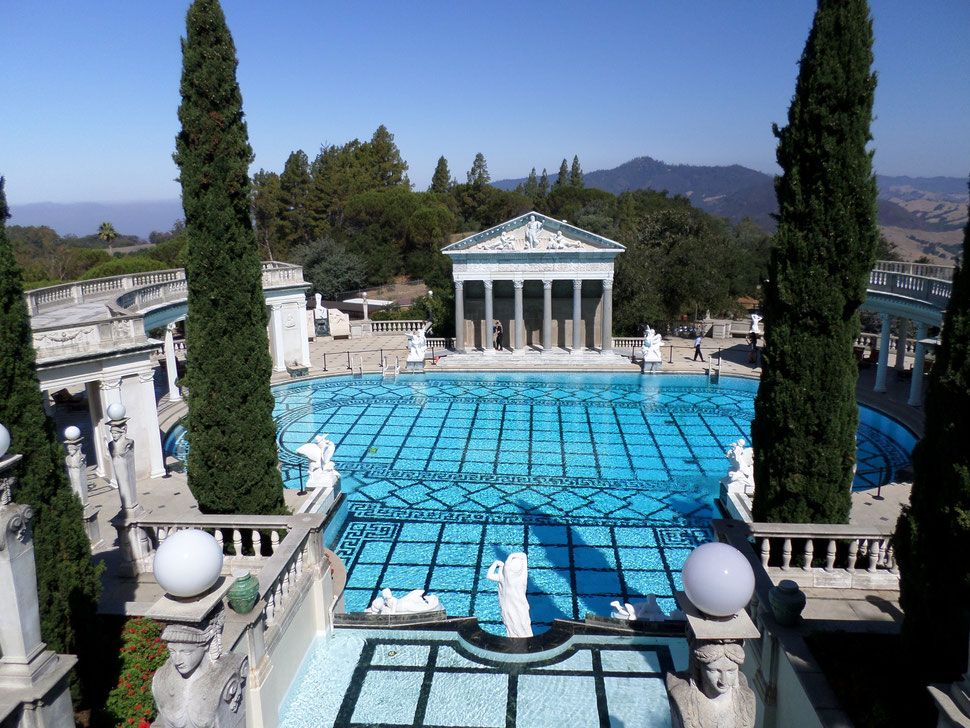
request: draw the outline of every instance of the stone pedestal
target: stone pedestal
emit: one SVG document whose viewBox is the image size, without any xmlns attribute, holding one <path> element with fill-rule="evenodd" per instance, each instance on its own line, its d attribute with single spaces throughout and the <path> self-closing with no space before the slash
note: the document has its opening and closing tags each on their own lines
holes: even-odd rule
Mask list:
<svg viewBox="0 0 970 728">
<path fill-rule="evenodd" d="M 423 360 L 414 361 L 410 359 L 406 361 L 406 366 L 405 368 L 407 372 L 418 373 L 425 373 L 425 361 Z"/>
<path fill-rule="evenodd" d="M 111 525 L 117 532 L 118 542 L 122 552 L 124 568 L 128 570 L 128 575 L 137 576 L 138 572 L 135 562 L 148 554 L 148 541 L 147 536 L 143 530 L 133 525 L 148 513 L 138 504 L 133 508 L 124 508 L 110 520 Z"/>
<path fill-rule="evenodd" d="M 93 549 L 101 545 L 103 540 L 100 530 L 100 526 L 98 518 L 100 510 L 98 506 L 89 503 L 84 506 L 83 515 L 83 519 L 86 533 Z"/>
</svg>

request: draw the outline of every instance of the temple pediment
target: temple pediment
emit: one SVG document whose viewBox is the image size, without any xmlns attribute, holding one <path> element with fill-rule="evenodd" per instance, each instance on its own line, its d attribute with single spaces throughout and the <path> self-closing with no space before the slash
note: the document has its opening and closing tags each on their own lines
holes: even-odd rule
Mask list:
<svg viewBox="0 0 970 728">
<path fill-rule="evenodd" d="M 575 253 L 605 251 L 619 252 L 625 249 L 622 245 L 606 238 L 535 212 L 531 212 L 459 241 L 443 249 L 444 254 L 469 253 L 486 253 L 507 254 L 511 252 L 531 253 L 554 252 L 558 253 L 571 252 Z"/>
</svg>

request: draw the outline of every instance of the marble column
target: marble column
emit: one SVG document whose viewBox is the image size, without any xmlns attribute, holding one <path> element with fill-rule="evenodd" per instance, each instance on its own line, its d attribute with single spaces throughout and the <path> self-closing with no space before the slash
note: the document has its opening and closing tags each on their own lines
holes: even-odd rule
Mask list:
<svg viewBox="0 0 970 728">
<path fill-rule="evenodd" d="M 140 470 L 144 469 L 144 454 L 147 450 L 149 477 L 154 478 L 164 477 L 167 473 L 162 447 L 155 395 L 154 382 L 154 370 L 139 372 L 137 387 L 138 391 L 133 412 L 137 418 L 139 439 L 142 443 Z"/>
<path fill-rule="evenodd" d="M 924 376 L 923 372 L 925 363 L 925 354 L 926 346 L 921 341 L 926 338 L 927 330 L 927 325 L 922 322 L 917 322 L 917 342 L 915 348 L 915 357 L 912 371 L 912 375 L 909 398 L 907 403 L 912 406 L 921 406 L 923 402 L 923 396 L 922 392 Z"/>
<path fill-rule="evenodd" d="M 905 371 L 905 364 L 906 348 L 909 331 L 909 319 L 902 317 L 897 318 L 898 323 L 896 356 L 895 361 L 895 367 L 896 371 Z"/>
<path fill-rule="evenodd" d="M 492 337 L 492 331 L 494 319 L 493 306 L 493 282 L 490 280 L 484 280 L 485 298 L 485 304 L 484 325 L 482 333 L 482 338 L 483 348 L 486 354 L 495 352 Z"/>
<path fill-rule="evenodd" d="M 549 279 L 543 279 L 543 317 L 542 340 L 542 349 L 549 351 L 552 347 L 551 339 L 552 327 L 552 287 L 553 281 Z"/>
<path fill-rule="evenodd" d="M 612 335 L 612 292 L 613 280 L 611 278 L 603 280 L 602 305 L 602 343 L 601 352 L 605 354 L 611 354 L 613 350 Z"/>
<path fill-rule="evenodd" d="M 285 371 L 286 365 L 284 356 L 283 339 L 282 304 L 273 304 L 271 307 L 271 318 L 270 325 L 272 329 L 271 340 L 275 371 Z"/>
<path fill-rule="evenodd" d="M 463 288 L 464 281 L 456 280 L 455 285 L 455 347 L 458 353 L 463 353 L 465 349 L 465 322 L 464 311 Z"/>
<path fill-rule="evenodd" d="M 300 348 L 302 360 L 301 362 L 302 366 L 311 367 L 311 362 L 309 346 L 308 312 L 306 308 L 306 301 L 304 297 L 304 303 L 298 308 L 299 314 L 297 319 L 300 342 Z"/>
<path fill-rule="evenodd" d="M 573 281 L 573 329 L 572 352 L 577 354 L 583 350 L 581 304 L 582 280 L 577 279 Z"/>
<path fill-rule="evenodd" d="M 874 391 L 882 393 L 887 391 L 886 381 L 888 365 L 890 338 L 890 316 L 886 313 L 880 314 L 881 324 L 881 328 L 877 369 Z"/>
<path fill-rule="evenodd" d="M 515 318 L 514 325 L 514 353 L 524 353 L 524 338 L 523 291 L 524 280 L 514 280 L 514 314 Z"/>
<path fill-rule="evenodd" d="M 177 360 L 174 347 L 174 339 L 173 334 L 175 327 L 175 323 L 171 323 L 166 326 L 166 331 L 164 341 L 164 350 L 166 363 L 168 387 L 169 401 L 174 402 L 181 400 L 180 388 L 176 385 L 177 371 Z"/>
</svg>

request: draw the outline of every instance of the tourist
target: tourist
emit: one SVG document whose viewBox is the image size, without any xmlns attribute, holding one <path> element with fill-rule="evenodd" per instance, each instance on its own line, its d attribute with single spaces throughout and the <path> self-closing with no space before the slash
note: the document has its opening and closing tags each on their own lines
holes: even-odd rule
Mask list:
<svg viewBox="0 0 970 728">
<path fill-rule="evenodd" d="M 495 320 L 493 324 L 492 337 L 493 349 L 498 349 L 498 333 L 500 328 L 500 324 L 498 320 Z"/>
<path fill-rule="evenodd" d="M 499 351 L 503 350 L 503 328 L 500 322 L 496 320 L 494 325 L 495 337 L 495 349 L 499 350 Z"/>
<path fill-rule="evenodd" d="M 696 361 L 699 356 L 702 362 L 705 361 L 701 350 L 702 340 L 702 334 L 698 333 L 694 343 L 694 356 L 693 360 Z"/>
</svg>

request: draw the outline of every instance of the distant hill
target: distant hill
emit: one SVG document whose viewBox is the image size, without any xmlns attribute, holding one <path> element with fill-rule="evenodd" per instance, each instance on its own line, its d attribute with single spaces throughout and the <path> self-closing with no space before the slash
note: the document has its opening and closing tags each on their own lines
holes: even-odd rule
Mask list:
<svg viewBox="0 0 970 728">
<path fill-rule="evenodd" d="M 23 226 L 46 226 L 52 228 L 60 235 L 75 235 L 82 237 L 96 233 L 102 222 L 110 222 L 119 233 L 146 239 L 152 231 L 165 232 L 170 231 L 175 222 L 184 217 L 180 200 L 157 200 L 153 201 L 106 203 L 31 203 L 20 205 L 10 205 L 12 216 L 7 224 Z"/>
<path fill-rule="evenodd" d="M 747 216 L 768 232 L 775 231 L 777 207 L 773 176 L 738 165 L 724 166 L 701 166 L 670 164 L 647 157 L 638 157 L 613 169 L 593 171 L 584 175 L 584 184 L 616 194 L 635 189 L 652 189 L 689 198 L 696 207 L 736 223 Z M 909 260 L 925 254 L 948 263 L 958 251 L 963 228 L 967 223 L 967 183 L 965 179 L 946 177 L 899 177 L 876 175 L 879 188 L 878 219 L 883 233 L 899 247 L 899 253 Z M 512 190 L 526 178 L 496 181 L 497 188 Z"/>
</svg>

